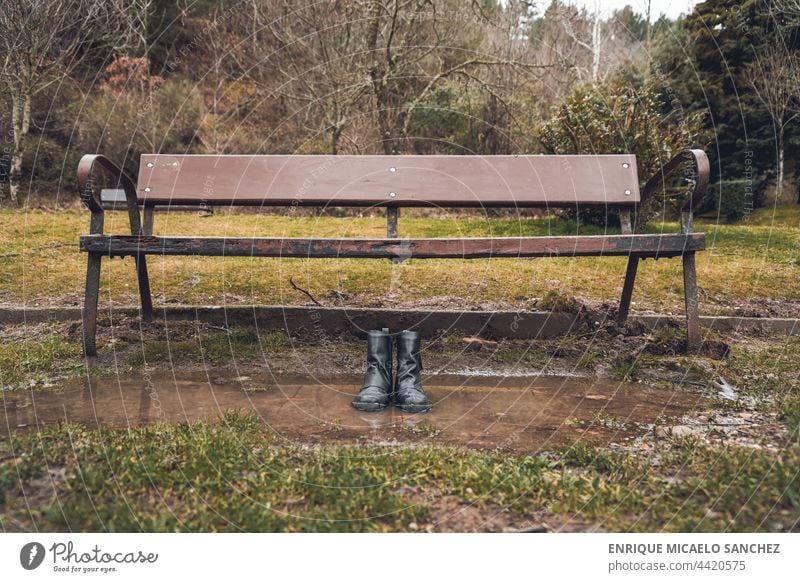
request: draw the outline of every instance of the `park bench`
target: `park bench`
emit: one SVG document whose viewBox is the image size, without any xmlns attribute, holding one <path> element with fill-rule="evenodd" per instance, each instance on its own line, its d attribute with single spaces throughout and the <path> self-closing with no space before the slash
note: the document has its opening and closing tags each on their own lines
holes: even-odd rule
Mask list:
<svg viewBox="0 0 800 582">
<path fill-rule="evenodd" d="M 83 202 L 91 212 L 90 233 L 80 236 L 80 250 L 88 253 L 83 325 L 84 352 L 89 356 L 96 355 L 96 331 L 101 262 L 102 257 L 134 257 L 143 319 L 151 320 L 153 311 L 146 261 L 147 255 L 244 256 L 311 258 L 378 258 L 395 260 L 437 258 L 515 258 L 597 256 L 625 256 L 628 260 L 617 318 L 622 323 L 627 317 L 639 261 L 646 258 L 682 257 L 688 346 L 694 349 L 700 342 L 695 253 L 705 248 L 704 234 L 692 232 L 692 211 L 707 187 L 710 163 L 702 150 L 685 150 L 662 168 L 639 190 L 635 155 L 511 156 L 323 156 L 301 155 L 142 155 L 137 182 L 102 155 L 85 155 L 79 163 L 77 178 Z M 153 236 L 154 211 L 188 206 L 385 207 L 387 215 L 387 238 L 316 238 Z M 398 238 L 398 219 L 400 207 L 493 208 L 601 208 L 620 212 L 621 234 L 600 235 L 469 238 Z M 631 215 L 684 163 L 688 164 L 684 174 L 694 186 L 682 204 L 681 233 L 640 234 Z M 99 166 L 108 172 L 116 186 L 125 191 L 131 234 L 104 234 L 104 208 L 97 196 L 93 170 Z"/>
</svg>

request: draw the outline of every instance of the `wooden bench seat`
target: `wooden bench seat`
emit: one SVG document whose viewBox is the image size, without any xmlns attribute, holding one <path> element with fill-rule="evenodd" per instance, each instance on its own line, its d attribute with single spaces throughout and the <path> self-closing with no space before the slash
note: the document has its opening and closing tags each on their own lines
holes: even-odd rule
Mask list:
<svg viewBox="0 0 800 582">
<path fill-rule="evenodd" d="M 692 210 L 707 186 L 709 172 L 708 159 L 701 150 L 686 150 L 665 165 L 640 191 L 634 155 L 563 156 L 279 156 L 143 155 L 136 183 L 102 155 L 85 155 L 78 166 L 78 182 L 84 202 L 91 212 L 90 233 L 80 237 L 80 250 L 89 253 L 83 318 L 85 354 L 94 355 L 101 258 L 134 256 L 144 320 L 153 316 L 146 262 L 146 255 L 254 256 L 294 258 L 466 259 L 595 256 L 626 256 L 628 263 L 618 315 L 620 322 L 627 318 L 638 262 L 644 258 L 683 257 L 688 341 L 693 348 L 700 340 L 694 253 L 705 248 L 704 234 L 692 232 Z M 191 206 L 218 206 L 341 206 L 386 208 L 387 238 L 306 238 L 161 236 L 152 236 L 156 210 Z M 400 238 L 398 228 L 399 209 L 403 207 L 480 208 L 601 208 L 620 213 L 621 235 L 445 238 Z M 681 233 L 638 234 L 631 216 L 682 162 L 690 163 L 693 188 L 682 207 Z M 94 167 L 103 167 L 125 192 L 131 234 L 105 234 L 103 205 L 96 195 Z"/>
</svg>

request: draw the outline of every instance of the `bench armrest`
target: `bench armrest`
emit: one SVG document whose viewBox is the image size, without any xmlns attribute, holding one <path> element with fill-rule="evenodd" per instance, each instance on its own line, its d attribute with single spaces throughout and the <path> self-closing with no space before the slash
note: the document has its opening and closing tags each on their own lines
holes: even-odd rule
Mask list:
<svg viewBox="0 0 800 582">
<path fill-rule="evenodd" d="M 94 185 L 93 174 L 95 166 L 100 166 L 115 179 L 117 187 L 122 186 L 125 193 L 132 234 L 137 235 L 141 234 L 141 222 L 135 184 L 125 171 L 101 154 L 89 154 L 83 156 L 78 164 L 77 175 L 77 183 L 80 190 L 82 203 L 92 212 L 92 220 L 90 232 L 94 234 L 102 233 L 104 210 L 101 202 L 94 192 Z"/>
<path fill-rule="evenodd" d="M 681 206 L 681 212 L 689 215 L 682 222 L 682 229 L 687 228 L 691 232 L 691 217 L 693 210 L 705 194 L 708 186 L 710 174 L 710 164 L 707 156 L 703 150 L 697 149 L 687 149 L 682 151 L 656 172 L 646 183 L 642 191 L 640 204 L 643 208 L 657 188 L 663 185 L 666 178 L 677 168 L 687 161 L 693 164 L 693 173 L 684 173 L 685 177 L 694 180 L 694 186 L 684 201 Z"/>
</svg>

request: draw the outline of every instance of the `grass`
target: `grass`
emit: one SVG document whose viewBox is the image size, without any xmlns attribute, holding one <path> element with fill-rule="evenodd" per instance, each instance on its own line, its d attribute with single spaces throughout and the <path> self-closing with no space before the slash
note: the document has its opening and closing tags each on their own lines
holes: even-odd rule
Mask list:
<svg viewBox="0 0 800 582">
<path fill-rule="evenodd" d="M 502 347 L 481 349 L 495 363 L 518 362 L 537 370 L 562 357 L 587 373 L 603 367 L 608 374 L 670 389 L 685 389 L 687 378 L 700 382 L 720 374 L 746 399 L 715 404 L 719 410 L 751 409 L 771 415 L 789 431 L 778 450 L 712 446 L 690 439 L 650 440 L 651 452 L 597 448 L 580 443 L 530 456 L 511 456 L 456 447 L 290 444 L 274 435 L 254 417 L 231 411 L 219 422 L 92 430 L 70 423 L 0 438 L 0 529 L 31 531 L 404 531 L 431 527 L 441 515 L 440 503 L 456 501 L 488 516 L 503 514 L 511 525 L 543 519 L 552 525 L 575 523 L 616 531 L 797 531 L 800 504 L 800 338 L 750 337 L 731 341 L 730 356 L 720 360 L 671 352 L 684 330 L 666 327 L 628 344 L 576 336 L 536 342 L 502 341 Z M 384 261 L 152 258 L 149 265 L 157 302 L 305 304 L 308 298 L 291 288 L 289 277 L 327 304 L 335 299 L 348 305 L 372 305 L 392 294 L 396 302 L 455 296 L 466 306 L 489 301 L 516 307 L 538 297 L 537 307 L 560 311 L 579 311 L 579 300 L 616 301 L 625 268 L 624 260 L 596 258 L 525 261 L 411 261 L 397 266 Z M 117 320 L 97 362 L 88 365 L 81 356 L 79 328 L 65 324 L 6 327 L 0 340 L 0 389 L 48 389 L 65 376 L 138 372 L 150 365 L 180 370 L 188 366 L 235 367 L 241 373 L 265 360 L 289 360 L 295 350 L 305 350 L 319 368 L 340 369 L 346 356 L 363 365 L 363 346 L 343 342 L 334 350 L 276 332 L 237 327 L 225 330 L 192 322 L 144 325 Z M 757 211 L 740 225 L 705 225 L 709 250 L 697 257 L 704 314 L 724 313 L 737 303 L 800 299 L 799 207 Z M 77 251 L 77 235 L 87 229 L 88 213 L 0 210 L 0 302 L 13 305 L 80 305 L 86 257 Z M 243 236 L 382 236 L 386 225 L 380 216 L 318 218 L 219 213 L 209 218 L 174 213 L 156 220 L 157 233 Z M 400 234 L 412 236 L 575 234 L 575 223 L 543 219 L 468 218 L 456 221 L 403 212 Z M 634 296 L 635 309 L 682 312 L 680 261 L 644 261 Z M 132 261 L 104 261 L 102 303 L 136 304 Z M 460 336 L 446 336 L 432 350 L 433 359 L 473 358 Z M 125 232 L 124 214 L 108 213 L 106 231 Z M 624 420 L 599 412 L 591 423 L 612 428 Z M 656 347 L 633 359 L 625 346 Z M 599 228 L 581 228 L 580 232 L 600 234 Z"/>
<path fill-rule="evenodd" d="M 161 257 L 150 257 L 151 284 L 157 303 L 222 304 L 305 304 L 308 298 L 291 287 L 290 278 L 325 303 L 338 292 L 348 305 L 368 305 L 383 301 L 389 292 L 399 301 L 411 302 L 433 297 L 456 297 L 466 306 L 492 300 L 512 307 L 537 297 L 577 296 L 597 301 L 617 301 L 626 263 L 620 258 L 570 258 L 555 260 L 412 260 L 398 266 L 386 261 L 350 259 L 333 260 Z M 800 265 L 796 250 L 800 242 L 800 207 L 788 207 L 775 214 L 770 210 L 760 210 L 738 225 L 704 225 L 708 249 L 697 257 L 704 310 L 707 314 L 728 312 L 733 302 L 752 301 L 756 305 L 758 298 L 800 300 Z M 0 235 L 0 301 L 28 306 L 81 304 L 86 256 L 77 249 L 78 235 L 87 231 L 89 214 L 76 209 L 56 212 L 0 209 L 4 227 Z M 156 234 L 183 234 L 228 236 L 385 236 L 385 219 L 378 214 L 340 218 L 218 213 L 205 219 L 190 213 L 166 213 L 156 219 Z M 409 211 L 400 219 L 401 236 L 516 236 L 526 234 L 603 234 L 603 230 L 556 219 L 465 217 L 454 220 L 428 217 Z M 679 260 L 646 261 L 639 269 L 634 310 L 645 308 L 680 313 L 682 309 L 682 281 Z M 104 261 L 101 302 L 131 305 L 138 303 L 132 260 Z M 122 212 L 108 212 L 105 232 L 125 232 L 127 218 Z M 651 224 L 651 233 L 677 231 L 677 224 Z"/>
<path fill-rule="evenodd" d="M 614 531 L 771 531 L 796 529 L 800 515 L 800 446 L 790 447 L 778 454 L 749 450 L 715 450 L 688 442 L 664 451 L 657 470 L 647 460 L 577 444 L 543 456 L 510 456 L 455 447 L 297 446 L 278 440 L 253 416 L 230 411 L 220 422 L 152 426 L 127 430 L 87 430 L 77 425 L 64 425 L 22 434 L 0 443 L 0 465 L 0 527 L 4 530 L 91 531 L 403 531 L 433 523 L 437 500 L 446 497 L 488 513 L 504 507 L 517 524 L 544 509 L 556 523 L 589 522 Z"/>
<path fill-rule="evenodd" d="M 633 377 L 639 365 L 639 360 L 631 358 L 624 357 L 619 359 L 612 364 L 612 377 L 621 381 L 628 381 Z"/>
<path fill-rule="evenodd" d="M 795 336 L 779 341 L 773 339 L 752 340 L 745 346 L 734 346 L 730 357 L 721 363 L 718 373 L 736 387 L 742 395 L 756 399 L 762 407 L 778 413 L 787 424 L 791 433 L 800 436 L 800 365 L 800 337 Z"/>
<path fill-rule="evenodd" d="M 787 226 L 796 228 L 800 228 L 800 215 L 797 211 L 797 205 L 782 205 L 760 209 L 752 213 L 743 220 L 743 223 L 749 226 L 766 226 L 770 227 L 774 226 L 783 227 Z"/>
<path fill-rule="evenodd" d="M 0 389 L 6 388 L 25 383 L 26 387 L 48 386 L 61 376 L 78 374 L 83 371 L 82 350 L 79 342 L 71 341 L 60 334 L 50 333 L 44 337 L 35 340 L 25 339 L 8 342 L 0 342 Z"/>
<path fill-rule="evenodd" d="M 712 367 L 763 412 L 774 413 L 790 434 L 777 450 L 711 446 L 692 439 L 651 440 L 649 455 L 635 449 L 605 449 L 578 443 L 532 456 L 511 456 L 456 447 L 291 444 L 270 432 L 255 416 L 231 412 L 219 422 L 174 425 L 160 424 L 127 430 L 87 428 L 72 424 L 46 427 L 0 440 L 0 530 L 57 531 L 400 531 L 431 528 L 441 516 L 439 504 L 446 500 L 471 507 L 486 517 L 502 513 L 512 527 L 543 519 L 552 526 L 596 527 L 613 531 L 797 531 L 800 513 L 800 395 L 800 338 L 751 338 L 733 344 L 729 358 L 717 362 L 696 356 L 652 355 L 640 358 L 634 375 L 647 382 L 665 370 Z M 33 380 L 52 385 L 51 375 L 83 370 L 80 355 L 56 325 L 40 329 L 37 338 L 0 343 L 4 373 L 13 369 L 26 387 Z M 174 322 L 169 333 L 169 349 L 148 348 L 147 364 L 211 360 L 223 365 L 228 354 L 243 354 L 254 345 L 252 329 L 198 329 L 195 323 Z M 285 334 L 268 334 L 260 339 L 273 356 L 294 349 Z M 581 348 L 580 338 L 570 337 L 553 342 L 534 342 L 535 360 L 556 346 Z M 616 427 L 623 420 L 601 411 L 591 421 L 595 425 Z M 445 337 L 440 344 L 444 357 L 459 348 L 457 338 Z M 605 346 L 595 341 L 586 352 L 601 361 Z M 514 355 L 522 346 L 507 341 L 502 351 Z M 719 403 L 720 409 L 741 408 L 743 403 Z M 126 352 L 135 358 L 139 347 Z"/>
<path fill-rule="evenodd" d="M 796 530 L 800 517 L 800 473 L 791 464 L 797 460 L 800 449 L 796 444 L 775 456 L 746 449 L 720 449 L 708 447 L 691 440 L 686 440 L 662 455 L 657 470 L 649 463 L 622 453 L 590 448 L 578 444 L 567 450 L 562 459 L 566 466 L 589 474 L 556 506 L 561 510 L 576 511 L 594 520 L 601 519 L 615 530 L 632 531 L 771 531 Z"/>
<path fill-rule="evenodd" d="M 149 339 L 141 344 L 141 349 L 131 352 L 126 360 L 128 364 L 135 367 L 143 366 L 147 362 L 196 363 L 201 363 L 211 366 L 229 365 L 232 358 L 243 361 L 259 360 L 266 353 L 289 347 L 290 339 L 283 330 L 259 332 L 253 328 L 236 326 L 226 332 L 216 333 L 194 333 L 168 332 L 165 340 Z M 180 322 L 189 325 L 173 324 L 171 328 L 184 329 L 191 326 L 193 322 Z"/>
</svg>

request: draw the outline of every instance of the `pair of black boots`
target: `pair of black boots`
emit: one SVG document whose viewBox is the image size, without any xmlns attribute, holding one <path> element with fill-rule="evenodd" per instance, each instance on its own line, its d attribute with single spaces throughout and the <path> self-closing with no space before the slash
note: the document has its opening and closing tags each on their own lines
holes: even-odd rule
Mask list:
<svg viewBox="0 0 800 582">
<path fill-rule="evenodd" d="M 420 353 L 420 336 L 418 332 L 404 331 L 398 335 L 396 340 L 397 352 L 397 368 L 393 383 L 392 372 L 393 368 L 392 364 L 393 338 L 386 327 L 380 331 L 369 331 L 367 341 L 367 369 L 362 389 L 352 402 L 353 407 L 363 412 L 373 412 L 385 409 L 393 401 L 394 405 L 403 411 L 412 413 L 429 412 L 432 405 L 422 388 L 421 381 L 422 363 Z"/>
</svg>

